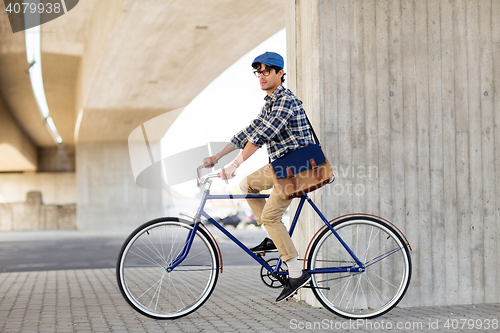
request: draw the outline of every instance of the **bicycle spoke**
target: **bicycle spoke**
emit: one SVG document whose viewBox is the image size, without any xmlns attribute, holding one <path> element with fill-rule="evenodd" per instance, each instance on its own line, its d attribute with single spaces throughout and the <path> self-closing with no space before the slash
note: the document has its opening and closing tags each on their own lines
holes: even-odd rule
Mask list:
<svg viewBox="0 0 500 333">
<path fill-rule="evenodd" d="M 354 295 L 353 306 L 353 310 L 354 312 L 354 307 L 356 303 L 357 292 L 356 294 L 356 292 L 359 287 L 360 282 L 360 278 L 358 276 L 357 282 L 356 282 L 351 295 L 348 300 L 348 302 L 346 306 L 345 305 L 346 310 L 349 306 L 349 304 L 353 297 Z"/>
<path fill-rule="evenodd" d="M 138 250 L 144 253 L 144 255 L 145 255 L 153 261 L 156 262 L 156 260 L 154 259 L 142 250 L 139 246 L 135 246 Z M 150 248 L 142 241 L 142 239 L 140 240 L 142 244 L 148 248 L 148 250 L 150 250 L 152 252 Z M 159 264 L 157 265 L 161 266 L 163 265 Z"/>
<path fill-rule="evenodd" d="M 373 226 L 370 231 L 370 233 L 369 242 L 365 251 L 363 255 L 361 256 L 364 257 L 363 263 L 367 261 L 368 252 L 370 247 L 375 240 L 375 238 L 379 235 L 380 229 L 374 236 L 373 233 L 373 228 L 374 230 Z M 373 239 L 372 237 L 373 234 Z"/>
<path fill-rule="evenodd" d="M 138 299 L 142 298 L 142 296 L 146 295 L 148 292 L 150 290 L 156 286 L 156 285 L 160 283 L 163 277 L 162 275 L 162 278 L 159 280 L 145 291 L 139 296 L 136 298 Z"/>
<path fill-rule="evenodd" d="M 161 252 L 157 249 L 156 245 L 153 243 L 151 239 L 153 237 L 149 236 L 151 237 L 147 237 L 147 238 L 154 249 L 155 251 L 151 251 L 154 253 L 156 251 L 156 253 L 161 260 L 162 258 L 162 260 L 165 265 L 166 261 L 164 257 L 163 257 Z"/>
<path fill-rule="evenodd" d="M 174 233 L 171 233 L 171 247 L 168 258 L 167 262 L 170 263 L 174 260 L 174 255 L 177 256 L 180 251 L 179 252 L 179 247 L 182 246 L 183 246 L 184 242 L 179 242 L 177 241 L 179 234 L 182 231 L 178 229 L 174 239 Z M 177 246 L 174 251 L 174 245 L 176 244 L 179 246 Z M 165 226 L 165 228 L 166 230 L 167 226 Z"/>
<path fill-rule="evenodd" d="M 400 247 L 402 248 L 395 248 L 377 257 L 376 257 L 365 263 L 365 268 L 368 267 L 369 267 L 386 258 L 404 249 L 404 247 Z"/>
<path fill-rule="evenodd" d="M 344 290 L 342 296 L 340 300 L 339 304 L 342 304 L 342 302 L 346 292 L 347 292 L 347 288 L 349 285 L 352 279 L 352 277 L 351 275 L 344 285 L 340 291 L 341 292 L 343 288 Z M 344 288 L 345 286 L 345 290 Z"/>
<path fill-rule="evenodd" d="M 380 254 L 383 250 L 384 252 L 385 247 L 389 245 L 390 242 L 391 244 L 391 240 L 388 240 L 382 248 L 374 255 L 375 257 L 379 255 L 379 252 Z"/>
<path fill-rule="evenodd" d="M 161 256 L 164 260 L 165 264 L 166 263 L 165 252 L 163 246 L 163 237 L 161 237 L 161 235 L 159 235 L 159 236 L 155 237 L 159 239 L 161 251 Z M 158 234 L 160 234 L 160 233 L 159 231 Z"/>
<path fill-rule="evenodd" d="M 360 287 L 361 287 L 361 289 L 363 298 L 365 301 L 366 309 L 370 308 L 369 307 L 367 298 L 363 288 L 362 283 Z"/>
<path fill-rule="evenodd" d="M 369 273 L 373 275 L 374 275 L 380 279 L 381 280 L 385 282 L 389 285 L 396 289 L 398 288 L 398 287 L 388 281 L 384 279 L 380 276 L 372 272 L 373 273 Z"/>
<path fill-rule="evenodd" d="M 153 259 L 148 256 L 150 258 L 145 258 L 134 252 L 130 251 L 130 253 L 135 255 L 140 258 L 145 260 L 145 261 L 149 262 L 154 265 L 161 268 L 164 267 L 153 260 Z M 142 252 L 147 256 L 147 254 L 139 248 L 138 249 Z"/>
<path fill-rule="evenodd" d="M 176 274 L 173 275 L 189 290 L 194 297 L 196 297 L 196 296 L 185 282 Z M 193 286 L 192 286 L 194 290 L 198 292 L 199 294 L 200 292 L 201 291 L 197 289 Z"/>
<path fill-rule="evenodd" d="M 388 298 L 377 288 L 371 282 L 368 275 L 364 275 L 364 277 L 368 282 L 370 286 L 371 284 L 372 289 L 375 291 L 375 295 L 376 295 L 381 305 L 384 304 L 382 300 L 378 297 L 379 295 L 387 299 L 385 300 L 388 300 Z"/>
<path fill-rule="evenodd" d="M 185 305 L 177 289 L 173 283 L 172 282 L 172 287 L 173 287 L 179 299 L 183 306 L 184 308 L 185 306 Z M 169 280 L 172 281 L 172 279 Z"/>
<path fill-rule="evenodd" d="M 160 295 L 161 287 L 165 273 L 163 273 L 161 279 L 160 278 L 160 283 L 158 283 L 158 286 L 154 293 L 151 301 L 150 304 L 150 306 L 152 302 L 157 294 L 159 295 L 156 297 L 157 301 L 155 307 L 155 311 L 157 307 L 157 303 L 159 299 Z"/>
<path fill-rule="evenodd" d="M 332 251 L 336 252 L 337 255 L 342 259 L 343 259 L 345 263 L 352 263 L 352 261 L 350 261 L 343 256 L 341 252 L 343 248 L 345 252 L 345 249 L 343 247 L 338 249 L 339 250 L 334 250 L 333 246 L 332 245 L 328 245 Z M 336 238 L 334 241 L 338 241 Z M 332 237 L 333 238 L 334 238 L 333 234 Z"/>
</svg>

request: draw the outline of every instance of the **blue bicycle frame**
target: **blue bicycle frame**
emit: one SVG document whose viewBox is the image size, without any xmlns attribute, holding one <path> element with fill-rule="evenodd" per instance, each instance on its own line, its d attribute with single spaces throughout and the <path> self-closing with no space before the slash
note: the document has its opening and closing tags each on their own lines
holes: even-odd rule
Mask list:
<svg viewBox="0 0 500 333">
<path fill-rule="evenodd" d="M 191 247 L 192 243 L 202 216 L 209 221 L 243 250 L 272 274 L 276 273 L 280 275 L 287 275 L 289 272 L 280 272 L 281 260 L 280 258 L 274 269 L 258 256 L 249 250 L 249 248 L 242 243 L 203 210 L 208 199 L 253 199 L 268 198 L 270 194 L 213 195 L 209 194 L 209 190 L 205 190 L 203 194 L 199 208 L 195 217 L 193 227 L 188 234 L 185 244 L 180 254 L 168 265 L 167 270 L 169 272 L 175 269 L 187 256 Z M 320 268 L 312 270 L 305 270 L 310 274 L 332 273 L 353 272 L 363 272 L 365 268 L 364 264 L 360 261 L 354 253 L 334 229 L 328 221 L 310 198 L 306 194 L 300 197 L 300 201 L 296 212 L 289 230 L 290 237 L 292 235 L 302 209 L 306 200 L 351 256 L 355 262 L 357 266 L 344 266 L 338 267 Z"/>
</svg>

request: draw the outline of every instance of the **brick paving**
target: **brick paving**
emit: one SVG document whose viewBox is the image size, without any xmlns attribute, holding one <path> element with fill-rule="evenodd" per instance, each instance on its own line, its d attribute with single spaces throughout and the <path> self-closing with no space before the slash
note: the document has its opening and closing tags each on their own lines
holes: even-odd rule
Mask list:
<svg viewBox="0 0 500 333">
<path fill-rule="evenodd" d="M 113 269 L 99 269 L 8 273 L 0 273 L 0 333 L 59 332 L 246 332 L 415 332 L 499 332 L 500 304 L 489 304 L 437 307 L 397 308 L 385 315 L 374 320 L 356 322 L 343 319 L 322 308 L 315 308 L 304 303 L 293 300 L 276 305 L 274 301 L 280 290 L 264 287 L 259 277 L 259 266 L 226 266 L 210 299 L 197 311 L 181 319 L 166 321 L 158 321 L 140 315 L 128 305 L 119 292 Z"/>
</svg>

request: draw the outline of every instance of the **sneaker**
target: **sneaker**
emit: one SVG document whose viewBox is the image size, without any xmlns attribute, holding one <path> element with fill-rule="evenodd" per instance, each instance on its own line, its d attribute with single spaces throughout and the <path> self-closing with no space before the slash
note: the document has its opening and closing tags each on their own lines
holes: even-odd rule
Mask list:
<svg viewBox="0 0 500 333">
<path fill-rule="evenodd" d="M 275 245 L 271 239 L 267 237 L 260 243 L 261 244 L 249 249 L 254 253 L 273 252 L 277 251 L 277 249 Z"/>
<path fill-rule="evenodd" d="M 276 300 L 276 303 L 279 303 L 287 299 L 291 296 L 302 287 L 306 285 L 306 284 L 310 282 L 311 278 L 310 274 L 304 271 L 303 271 L 302 275 L 298 278 L 288 278 L 283 290 Z"/>
</svg>

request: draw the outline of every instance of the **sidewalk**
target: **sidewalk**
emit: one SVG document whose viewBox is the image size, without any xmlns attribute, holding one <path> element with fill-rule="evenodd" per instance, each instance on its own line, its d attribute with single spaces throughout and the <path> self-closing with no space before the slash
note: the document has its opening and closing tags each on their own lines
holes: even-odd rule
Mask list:
<svg viewBox="0 0 500 333">
<path fill-rule="evenodd" d="M 0 332 L 6 333 L 17 332 L 27 333 L 34 332 L 288 332 L 292 331 L 303 332 L 311 331 L 322 332 L 499 332 L 500 304 L 438 307 L 396 308 L 386 315 L 373 320 L 356 322 L 343 319 L 322 308 L 314 308 L 304 303 L 293 300 L 276 305 L 274 301 L 279 291 L 264 286 L 259 277 L 259 266 L 248 266 L 226 266 L 224 271 L 211 298 L 196 312 L 175 321 L 156 321 L 138 314 L 125 301 L 118 290 L 114 269 L 101 269 L 7 273 L 0 274 Z"/>
</svg>

